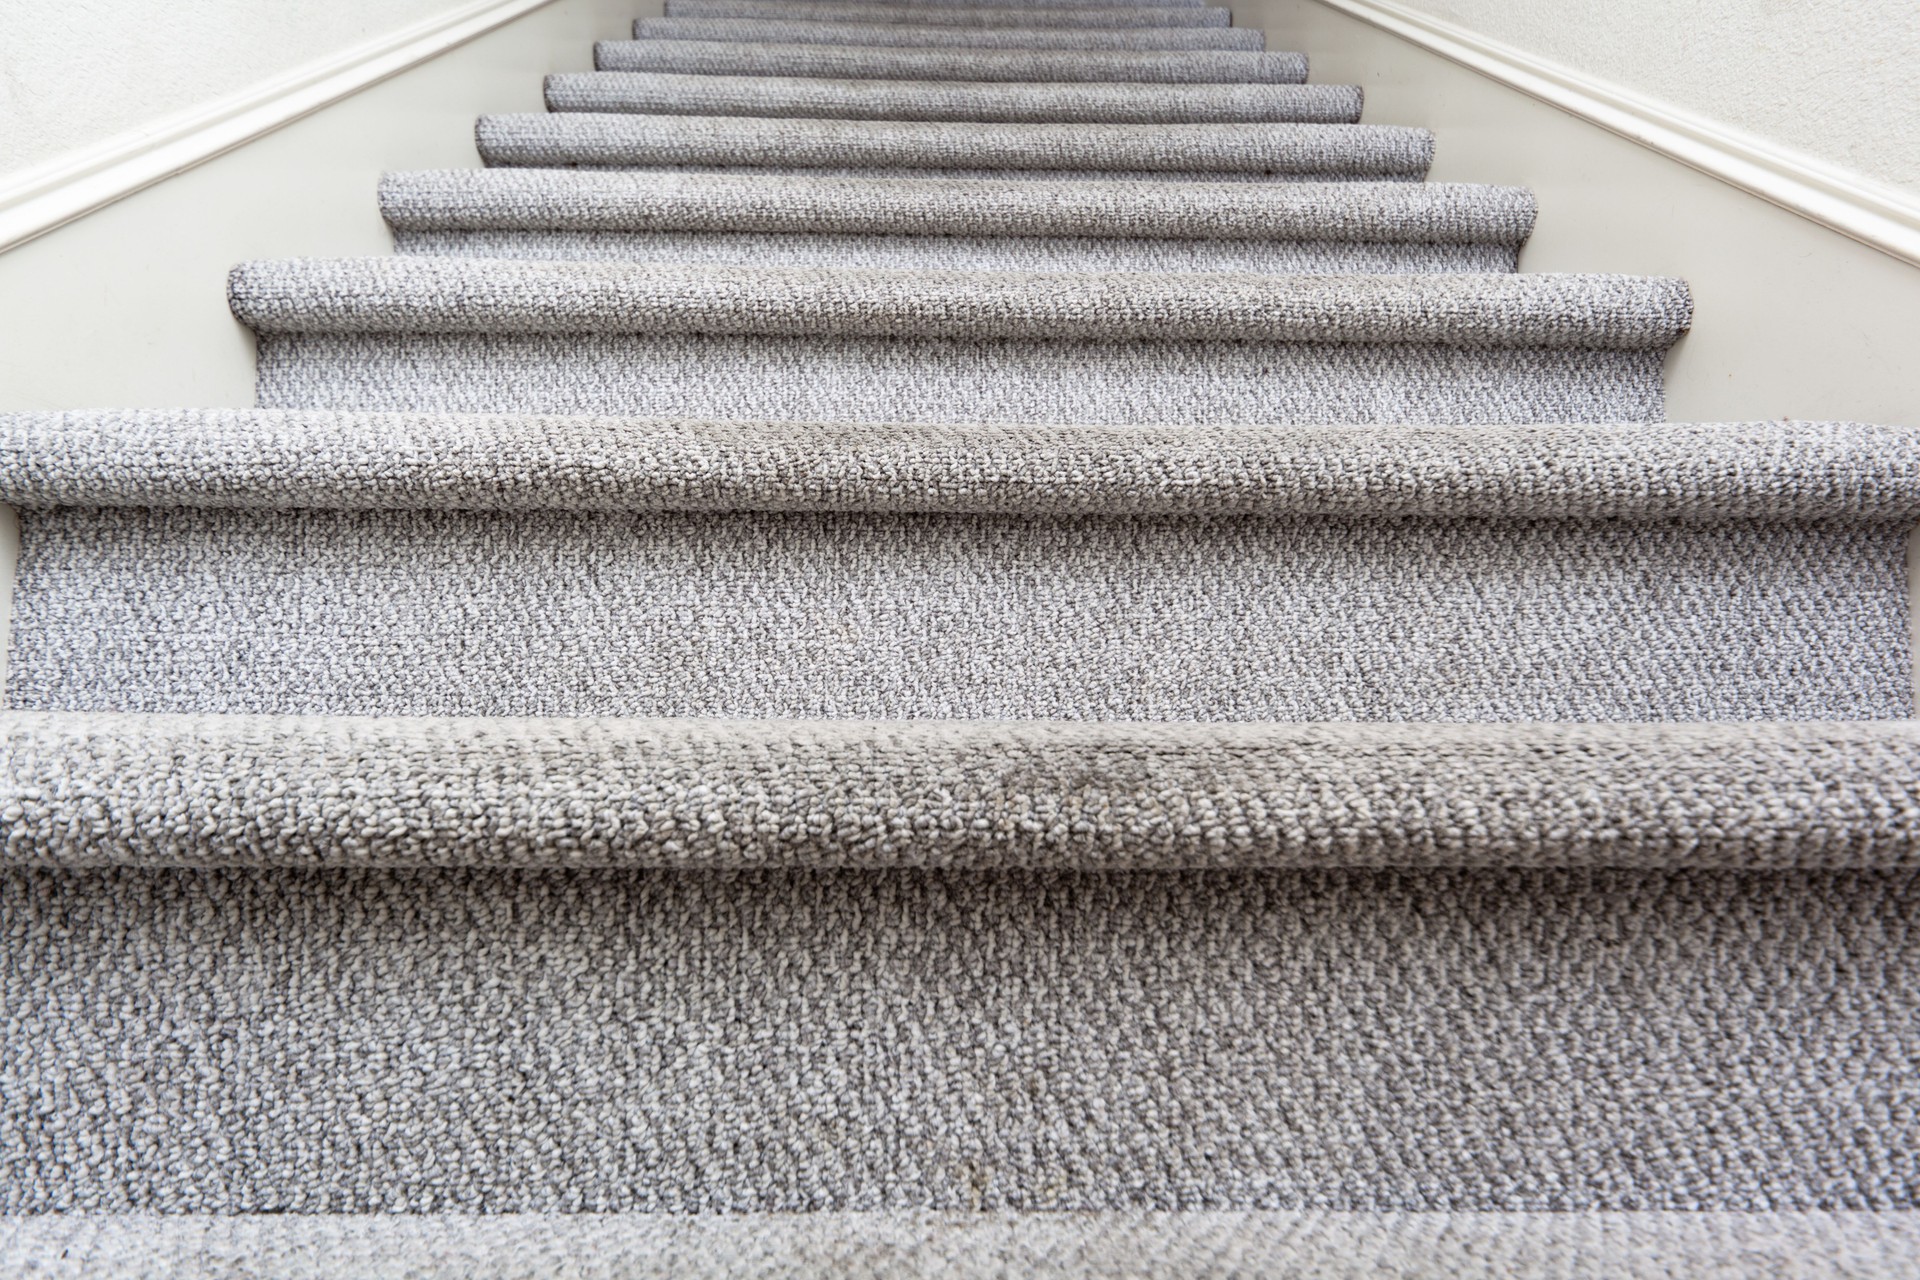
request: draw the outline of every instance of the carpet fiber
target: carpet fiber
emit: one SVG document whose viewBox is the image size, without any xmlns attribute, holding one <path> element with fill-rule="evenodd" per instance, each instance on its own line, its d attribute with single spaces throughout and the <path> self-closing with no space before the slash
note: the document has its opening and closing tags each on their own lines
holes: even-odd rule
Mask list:
<svg viewBox="0 0 1920 1280">
<path fill-rule="evenodd" d="M 129 1277 L 956 1276 L 1886 1277 L 1920 1270 L 1920 763 L 1908 563 L 1920 506 L 1920 431 L 1830 420 L 1666 423 L 1661 369 L 1694 318 L 1683 279 L 1524 271 L 1536 201 L 1522 188 L 1426 182 L 1434 136 L 1366 120 L 1360 87 L 1305 83 L 1308 60 L 1198 2 L 672 0 L 544 84 L 547 112 L 480 116 L 474 169 L 384 175 L 393 256 L 240 261 L 226 282 L 231 310 L 258 342 L 257 409 L 94 410 L 0 415 L 0 498 L 18 517 L 0 742 L 0 1262 L 7 1275 Z"/>
</svg>

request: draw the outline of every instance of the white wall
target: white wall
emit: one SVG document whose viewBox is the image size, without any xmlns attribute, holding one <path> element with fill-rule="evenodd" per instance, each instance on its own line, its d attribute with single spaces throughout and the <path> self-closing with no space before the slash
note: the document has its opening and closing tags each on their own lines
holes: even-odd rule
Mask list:
<svg viewBox="0 0 1920 1280">
<path fill-rule="evenodd" d="M 543 110 L 542 77 L 550 71 L 591 69 L 591 42 L 624 34 L 633 17 L 660 12 L 660 0 L 558 0 L 214 158 L 0 254 L 0 297 L 27 303 L 0 307 L 0 409 L 251 405 L 255 354 L 251 334 L 231 318 L 225 299 L 226 272 L 236 262 L 253 257 L 375 255 L 391 252 L 391 237 L 374 203 L 378 177 L 385 169 L 474 167 L 473 120 L 485 112 Z M 345 0 L 302 2 L 304 8 L 348 7 Z M 23 0 L 0 0 L 1 11 Z"/>
<path fill-rule="evenodd" d="M 153 122 L 154 118 L 209 102 L 309 62 L 469 4 L 469 0 L 133 0 L 5 0 L 0 5 L 0 139 L 0 179 Z"/>
<path fill-rule="evenodd" d="M 1695 300 L 1694 326 L 1667 362 L 1667 407 L 1670 420 L 1851 419 L 1920 426 L 1920 269 L 1477 72 L 1320 0 L 1235 0 L 1236 22 L 1267 28 L 1270 47 L 1307 50 L 1314 82 L 1360 84 L 1366 93 L 1365 122 L 1428 127 L 1438 135 L 1432 180 L 1529 186 L 1539 201 L 1539 220 L 1519 263 L 1524 271 L 1673 275 L 1688 280 Z M 1620 7 L 1640 0 L 1607 0 Z"/>
<path fill-rule="evenodd" d="M 1398 0 L 1401 7 L 1418 11 L 1810 155 L 1920 198 L 1920 4 L 1913 0 Z"/>
</svg>

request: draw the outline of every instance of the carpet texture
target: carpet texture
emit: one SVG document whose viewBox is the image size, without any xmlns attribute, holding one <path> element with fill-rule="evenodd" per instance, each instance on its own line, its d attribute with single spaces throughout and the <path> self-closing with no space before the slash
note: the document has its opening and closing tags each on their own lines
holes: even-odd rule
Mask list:
<svg viewBox="0 0 1920 1280">
<path fill-rule="evenodd" d="M 1569 720 L 1885 718 L 1913 714 L 1904 575 L 1907 526 L 1636 528 L 1583 524 L 1170 519 L 1041 521 L 1004 517 L 533 512 L 510 520 L 466 512 L 262 512 L 65 508 L 24 516 L 8 694 L 13 707 L 97 711 L 422 715 L 581 715 L 1159 720 Z"/>
<path fill-rule="evenodd" d="M 1093 274 L 963 273 L 696 268 L 371 258 L 247 262 L 230 272 L 227 291 L 234 315 L 257 333 L 484 333 L 506 331 L 552 334 L 679 331 L 752 337 L 801 336 L 1112 341 L 1316 342 L 1343 345 L 1429 344 L 1474 349 L 1590 349 L 1664 352 L 1691 323 L 1691 299 L 1684 282 L 1668 278 L 1601 275 L 1545 275 L 1293 277 L 1178 275 L 1140 279 Z"/>
<path fill-rule="evenodd" d="M 632 1277 L 842 1275 L 861 1280 L 1069 1275 L 1114 1280 L 1148 1274 L 1219 1280 L 1263 1272 L 1284 1258 L 1286 1274 L 1312 1280 L 1356 1280 L 1383 1275 L 1431 1277 L 1572 1277 L 1581 1280 L 1747 1280 L 1756 1275 L 1905 1280 L 1920 1225 L 1909 1213 L 1351 1213 L 1304 1211 L 1018 1215 L 905 1211 L 893 1213 L 732 1216 L 624 1215 L 268 1216 L 118 1215 L 0 1220 L 0 1256 L 25 1263 L 24 1276 L 130 1278 L 161 1272 L 223 1280 L 253 1280 L 262 1274 L 301 1280 L 351 1273 L 372 1280 L 621 1280 Z"/>
<path fill-rule="evenodd" d="M 391 172 L 380 181 L 381 214 L 398 231 L 504 230 L 773 232 L 906 235 L 928 237 L 1094 237 L 1115 239 L 1368 241 L 1408 245 L 1492 243 L 1517 251 L 1533 227 L 1535 202 L 1525 189 L 1464 184 L 1224 184 L 992 181 L 909 177 L 859 181 L 832 178 L 598 173 L 527 170 Z"/>
<path fill-rule="evenodd" d="M 1732 428 L 1708 429 L 1680 467 L 1637 454 L 1631 428 L 1494 433 L 1309 431 L 1193 440 L 1108 429 L 1083 445 L 1064 432 L 924 432 L 918 449 L 895 428 L 740 428 L 710 444 L 647 444 L 622 423 L 591 432 L 501 422 L 464 434 L 459 423 L 225 418 L 197 424 L 124 420 L 75 419 L 26 421 L 9 434 L 43 460 L 67 442 L 67 476 L 118 477 L 113 506 L 81 507 L 56 473 L 3 490 L 23 507 L 9 701 L 23 709 L 274 714 L 720 716 L 1244 721 L 1870 719 L 1912 714 L 1903 560 L 1920 489 L 1912 449 L 1874 454 L 1872 428 Z M 808 477 L 808 450 L 840 437 L 856 470 L 828 489 Z M 180 440 L 197 461 L 182 478 L 141 463 L 143 440 Z M 421 460 L 412 496 L 358 478 L 404 451 Z M 1526 454 L 1558 436 L 1563 466 L 1525 478 Z M 312 479 L 296 483 L 272 458 L 300 451 Z M 547 476 L 530 480 L 519 457 L 544 456 Z M 1399 494 L 1378 492 L 1385 465 L 1400 471 Z M 259 431 L 279 429 L 284 443 L 262 455 Z"/>
<path fill-rule="evenodd" d="M 550 413 L 750 419 L 1024 423 L 1054 421 L 1187 424 L 1370 421 L 1489 423 L 1516 421 L 1656 421 L 1662 416 L 1660 349 L 1478 348 L 1430 345 L 1151 341 L 1122 344 L 1071 341 L 773 337 L 617 332 L 572 334 L 506 333 L 292 333 L 261 336 L 257 398 L 263 406 L 397 411 Z"/>
<path fill-rule="evenodd" d="M 1265 868 L 1633 868 L 1645 870 L 1910 870 L 1920 865 L 1920 733 L 1910 721 L 1795 725 L 1092 725 L 871 721 L 528 720 L 13 713 L 3 721 L 0 800 L 8 819 L 4 864 L 19 867 L 410 867 L 1214 870 Z"/>
<path fill-rule="evenodd" d="M 1910 1277 L 1920 1266 L 1920 771 L 1910 567 L 1920 509 L 1920 430 L 1845 421 L 1664 422 L 1663 362 L 1694 319 L 1682 279 L 1521 271 L 1537 207 L 1525 189 L 1428 181 L 1432 134 L 1363 121 L 1360 87 L 1306 83 L 1307 57 L 1195 0 L 671 0 L 545 84 L 546 112 L 480 116 L 474 169 L 383 176 L 392 257 L 242 261 L 227 280 L 231 312 L 256 338 L 258 408 L 0 413 L 0 501 L 18 526 L 0 714 L 0 1273 L 115 1277 L 949 1276 Z"/>
<path fill-rule="evenodd" d="M 12 1166 L 6 1212 L 770 1212 L 895 1209 L 1749 1210 L 1903 1209 L 1920 1174 L 1912 1048 L 1920 1014 L 1920 879 L 1912 872 L 980 872 L 292 871 L 23 871 L 0 880 L 9 1053 L 0 1067 L 0 1138 Z"/>
<path fill-rule="evenodd" d="M 745 116 L 914 121 L 1170 123 L 1355 123 L 1361 114 L 1361 93 L 1352 86 L 1217 84 L 1158 86 L 1146 93 L 1132 86 L 1100 83 L 993 83 L 929 80 L 858 80 L 603 71 L 550 76 L 546 82 L 546 101 L 550 111 L 708 116 Z"/>
<path fill-rule="evenodd" d="M 1298 85 L 1307 80 L 1307 59 L 1298 53 L 1225 50 L 1177 51 L 1131 51 L 967 50 L 798 44 L 650 40 L 599 42 L 594 54 L 596 70 L 744 76 L 811 76 L 862 79 L 1046 82 L 1101 81 L 1169 84 L 1190 83 L 1257 83 Z"/>
<path fill-rule="evenodd" d="M 200 410 L 0 414 L 0 501 L 26 508 L 99 507 L 370 511 L 771 512 L 1100 516 L 1298 516 L 1679 524 L 1896 524 L 1920 520 L 1920 437 L 1903 428 L 1841 423 L 1268 427 L 913 426 L 885 424 L 660 421 L 553 417 Z"/>
<path fill-rule="evenodd" d="M 418 258 L 242 264 L 228 283 L 235 314 L 260 334 L 258 398 L 263 407 L 603 414 L 811 420 L 1147 423 L 1657 421 L 1663 353 L 1690 322 L 1690 298 L 1680 281 L 1626 277 L 1484 275 L 1462 276 L 1056 275 L 654 266 Z"/>
<path fill-rule="evenodd" d="M 874 267 L 895 269 L 1108 272 L 1227 271 L 1275 274 L 1511 271 L 1534 219 L 1533 197 L 1522 189 L 1450 184 L 1272 184 L 983 181 L 925 178 L 856 181 L 839 178 L 486 170 L 388 174 L 380 186 L 380 203 L 401 254 L 756 266 Z"/>
<path fill-rule="evenodd" d="M 776 234 L 718 232 L 396 231 L 395 252 L 405 255 L 727 266 L 837 267 L 940 271 L 1113 272 L 1247 272 L 1273 275 L 1424 272 L 1487 273 L 1513 270 L 1517 249 L 1493 243 L 1370 242 L 1342 240 L 1255 240 L 1009 236 Z"/>
<path fill-rule="evenodd" d="M 1163 174 L 1169 180 L 1216 173 L 1269 178 L 1418 181 L 1431 162 L 1432 138 L 1425 130 L 1361 125 L 999 123 L 709 117 L 604 113 L 482 116 L 476 129 L 479 154 L 489 166 L 553 167 L 758 166 L 804 170 L 864 166 L 904 171 L 885 176 L 908 176 L 917 171 L 1006 171 L 1010 174 L 1105 173 Z"/>
<path fill-rule="evenodd" d="M 632 27 L 635 39 L 808 43 L 931 48 L 1113 50 L 1164 50 L 1227 49 L 1265 51 L 1264 32 L 1253 28 L 1203 27 L 1123 28 L 1108 30 L 1039 27 L 961 28 L 877 22 L 829 22 L 758 19 L 660 17 L 637 19 Z"/>
<path fill-rule="evenodd" d="M 667 17 L 799 20 L 847 23 L 879 23 L 978 29 L 1006 28 L 1115 29 L 1179 27 L 1229 28 L 1232 20 L 1231 10 L 1223 7 L 1131 6 L 1102 7 L 994 6 L 941 7 L 902 3 L 834 3 L 794 0 L 666 0 Z"/>
</svg>

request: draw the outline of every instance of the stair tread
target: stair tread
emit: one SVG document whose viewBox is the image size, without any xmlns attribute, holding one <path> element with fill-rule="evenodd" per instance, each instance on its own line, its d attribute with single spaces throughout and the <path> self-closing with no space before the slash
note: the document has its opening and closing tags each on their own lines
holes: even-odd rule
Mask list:
<svg viewBox="0 0 1920 1280">
<path fill-rule="evenodd" d="M 1534 197 L 1523 188 L 1446 182 L 1129 182 L 913 178 L 755 177 L 674 173 L 585 173 L 560 169 L 438 169 L 387 174 L 380 178 L 380 212 L 396 230 L 723 230 L 939 236 L 1115 236 L 1241 240 L 1410 240 L 1414 242 L 1524 242 L 1534 223 Z"/>
<path fill-rule="evenodd" d="M 1356 124 L 1360 118 L 1363 97 L 1357 87 L 1262 84 L 1155 85 L 1145 87 L 1107 82 L 976 82 L 960 80 L 865 79 L 604 71 L 549 75 L 544 92 L 548 109 L 557 112 L 626 112 L 707 116 L 729 115 L 915 121 L 1146 123 L 1177 122 L 1298 122 Z"/>
<path fill-rule="evenodd" d="M 677 230 L 848 233 L 942 236 L 1078 236 L 1251 239 L 1300 238 L 1356 240 L 1523 243 L 1532 229 L 1536 202 L 1524 188 L 1435 183 L 1271 184 L 886 178 L 596 172 L 532 169 L 393 171 L 382 177 L 379 193 L 382 214 L 396 230 L 468 229 Z"/>
<path fill-rule="evenodd" d="M 886 1212 L 493 1214 L 56 1214 L 8 1221 L 0 1230 L 0 1255 L 35 1277 L 250 1279 L 262 1274 L 299 1280 L 349 1273 L 375 1280 L 421 1275 L 458 1275 L 477 1280 L 532 1280 L 563 1273 L 578 1280 L 630 1280 L 658 1276 L 767 1278 L 827 1270 L 862 1280 L 914 1276 L 958 1280 L 1014 1275 L 1161 1276 L 1216 1280 L 1245 1274 L 1246 1258 L 1331 1280 L 1352 1280 L 1382 1274 L 1559 1276 L 1567 1280 L 1738 1280 L 1750 1274 L 1829 1274 L 1842 1258 L 1848 1276 L 1889 1280 L 1910 1274 L 1920 1243 L 1920 1213 L 1908 1211 L 1344 1212 L 1297 1210 L 1067 1213 L 910 1210 Z"/>
<path fill-rule="evenodd" d="M 1307 57 L 1299 53 L 1226 50 L 1168 51 L 945 49 L 669 40 L 617 40 L 597 42 L 594 52 L 596 69 L 707 74 L 978 81 L 1099 81 L 1137 83 L 1303 83 L 1308 75 Z"/>
<path fill-rule="evenodd" d="M 1024 11 L 1044 11 L 1054 9 L 1080 9 L 1089 7 L 1137 9 L 1151 11 L 1187 9 L 1205 7 L 1209 0 L 1015 0 L 1012 7 Z M 941 11 L 951 9 L 970 10 L 982 7 L 981 0 L 877 0 L 889 6 L 923 11 Z M 995 7 L 996 0 L 987 0 L 986 7 Z"/>
<path fill-rule="evenodd" d="M 825 0 L 668 0 L 665 16 L 879 23 L 971 28 L 1032 27 L 1115 29 L 1179 26 L 1225 28 L 1231 26 L 1232 10 L 1222 7 L 1153 7 L 1122 4 L 1098 7 L 1060 7 L 978 6 L 940 8 L 909 3 L 837 3 Z"/>
<path fill-rule="evenodd" d="M 725 165 L 818 168 L 873 166 L 916 170 L 939 169 L 1058 171 L 1239 172 L 1418 180 L 1425 175 L 1432 153 L 1432 136 L 1424 130 L 1390 126 L 1297 124 L 994 123 L 788 119 L 580 113 L 483 115 L 476 129 L 479 152 L 489 166 Z"/>
<path fill-rule="evenodd" d="M 646 332 L 685 328 L 707 333 L 1154 341 L 1199 339 L 1266 342 L 1411 343 L 1506 347 L 1595 347 L 1623 350 L 1665 349 L 1687 330 L 1692 305 L 1684 282 L 1670 278 L 1599 275 L 1500 274 L 1284 276 L 1216 273 L 1153 275 L 683 266 L 391 257 L 262 261 L 242 263 L 229 276 L 229 298 L 236 317 L 259 333 Z"/>
<path fill-rule="evenodd" d="M 1115 30 L 1172 28 L 1231 29 L 1233 11 L 1222 6 L 1174 7 L 1104 6 L 1037 8 L 992 3 L 966 7 L 934 8 L 906 3 L 869 3 L 865 0 L 798 0 L 794 4 L 775 0 L 668 0 L 663 17 L 725 20 L 910 25 L 946 29 L 1007 29 Z"/>
<path fill-rule="evenodd" d="M 1920 725 L 1912 721 L 1700 724 L 1228 724 L 136 715 L 14 712 L 0 714 L 0 797 L 9 815 L 8 866 L 85 866 L 848 867 L 1162 869 L 1290 867 L 1624 867 L 1669 869 L 1904 868 L 1920 865 Z"/>
<path fill-rule="evenodd" d="M 1071 516 L 1323 517 L 1604 521 L 1920 521 L 1920 430 L 1841 422 L 1197 427 L 731 422 L 525 415 L 392 414 L 287 410 L 125 410 L 0 415 L 0 501 L 26 508 L 90 505 L 262 509 L 863 512 Z"/>
<path fill-rule="evenodd" d="M 1266 49 L 1264 32 L 1256 28 L 1172 26 L 1168 27 L 1100 29 L 1045 27 L 936 27 L 904 23 L 783 21 L 776 19 L 662 17 L 637 19 L 633 26 L 634 39 L 681 39 L 939 48 L 1174 50 L 1179 49 Z"/>
</svg>

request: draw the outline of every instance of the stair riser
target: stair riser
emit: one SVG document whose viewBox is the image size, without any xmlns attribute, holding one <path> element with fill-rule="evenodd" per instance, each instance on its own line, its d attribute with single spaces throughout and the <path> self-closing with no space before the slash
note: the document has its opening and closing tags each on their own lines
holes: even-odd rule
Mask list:
<svg viewBox="0 0 1920 1280">
<path fill-rule="evenodd" d="M 483 116 L 476 127 L 477 150 L 487 166 L 585 168 L 745 167 L 767 172 L 822 170 L 879 171 L 879 176 L 907 178 L 981 169 L 991 176 L 1163 175 L 1197 181 L 1223 175 L 1328 180 L 1414 181 L 1424 179 L 1432 158 L 1433 138 L 1420 130 L 1347 125 L 1277 124 L 1125 124 L 920 122 L 589 113 Z"/>
<path fill-rule="evenodd" d="M 1347 721 L 1874 719 L 1912 714 L 1903 526 L 1705 526 L 1431 521 L 1022 519 L 1001 517 L 384 512 L 265 512 L 71 508 L 25 514 L 8 698 L 22 710 L 323 714 Z"/>
<path fill-rule="evenodd" d="M 1511 272 L 1516 268 L 1518 248 L 1512 244 L 1458 244 L 1321 241 L 1192 240 L 1088 237 L 776 235 L 684 232 L 623 232 L 397 231 L 395 251 L 406 255 L 645 263 L 690 263 L 745 266 L 811 266 L 941 270 L 1302 273 Z"/>
<path fill-rule="evenodd" d="M 565 335 L 488 334 L 263 335 L 259 343 L 258 403 L 263 407 L 474 412 L 497 411 L 800 421 L 1149 423 L 1192 424 L 1315 422 L 1656 422 L 1663 416 L 1660 351 L 1285 343 L 1098 343 L 623 334 Z"/>
<path fill-rule="evenodd" d="M 1112 875 L 270 873 L 15 874 L 0 878 L 4 1015 L 14 1030 L 0 1074 L 0 1127 L 10 1159 L 5 1210 L 296 1212 L 1196 1208 L 1227 1205 L 1369 1209 L 1782 1209 L 1910 1207 L 1920 1178 L 1910 1066 L 1920 1051 L 1920 883 L 1909 874 L 1444 873 Z"/>
<path fill-rule="evenodd" d="M 1185 1280 L 1233 1280 L 1243 1259 L 1284 1259 L 1295 1275 L 1409 1274 L 1415 1259 L 1428 1276 L 1573 1276 L 1568 1260 L 1602 1259 L 1606 1280 L 1744 1280 L 1745 1275 L 1821 1275 L 1841 1256 L 1858 1277 L 1906 1277 L 1920 1245 L 1920 1212 L 1887 1212 L 1337 1213 L 1309 1210 L 1001 1214 L 907 1210 L 793 1215 L 581 1214 L 467 1215 L 50 1215 L 14 1220 L 6 1243 L 39 1280 L 152 1280 L 156 1274 L 206 1280 L 330 1280 L 343 1275 L 400 1279 L 394 1260 L 431 1257 L 447 1276 L 546 1279 L 560 1259 L 580 1264 L 569 1280 L 638 1280 L 671 1273 L 674 1280 L 785 1280 L 795 1258 L 834 1260 L 820 1269 L 843 1273 L 847 1256 L 885 1256 L 901 1276 L 968 1278 L 1057 1275 L 1181 1277 Z"/>
<path fill-rule="evenodd" d="M 1113 6 L 1109 7 L 990 6 L 944 7 L 908 4 L 770 3 L 765 0 L 668 0 L 664 12 L 668 17 L 769 19 L 900 24 L 922 26 L 976 28 L 1017 27 L 1112 29 L 1179 27 L 1229 28 L 1232 23 L 1232 10 L 1222 7 Z"/>
<path fill-rule="evenodd" d="M 922 121 L 976 121 L 994 123 L 1358 123 L 1362 108 L 1361 92 L 1350 86 L 1260 85 L 1134 86 L 1052 84 L 1004 85 L 899 80 L 844 81 L 614 72 L 553 75 L 546 81 L 546 102 L 552 112 Z"/>
<path fill-rule="evenodd" d="M 1303 84 L 1309 75 L 1305 56 L 1290 52 L 1201 51 L 1134 52 L 880 48 L 811 44 L 785 45 L 687 41 L 601 41 L 594 49 L 597 70 L 736 76 L 789 76 L 855 79 L 1046 83 L 1051 82 L 1116 82 L 1134 84 Z"/>
<path fill-rule="evenodd" d="M 790 233 L 878 236 L 1304 241 L 1522 245 L 1531 231 L 1535 210 L 1530 196 L 1519 189 L 1439 184 L 1374 184 L 1325 187 L 1200 184 L 1188 186 L 1071 182 L 1046 185 L 1014 181 L 952 183 L 911 178 L 853 184 L 830 179 L 668 178 L 663 175 L 499 170 L 390 173 L 380 183 L 381 211 L 391 225 L 402 232 L 471 231 Z"/>
<path fill-rule="evenodd" d="M 1391 182 L 1413 184 L 1423 181 L 1421 175 L 1353 174 L 1334 171 L 1289 173 L 1200 170 L 1077 169 L 883 166 L 824 163 L 818 165 L 623 163 L 604 164 L 567 162 L 553 166 L 570 170 L 625 173 L 848 178 L 869 179 L 932 178 L 995 180 L 1257 183 Z M 528 161 L 545 166 L 547 161 Z"/>
<path fill-rule="evenodd" d="M 637 19 L 632 30 L 635 38 L 938 48 L 1104 50 L 1265 50 L 1265 35 L 1261 29 L 1174 27 L 1112 30 L 1028 28 L 950 28 L 902 24 L 787 22 L 775 20 L 672 18 Z"/>
</svg>

